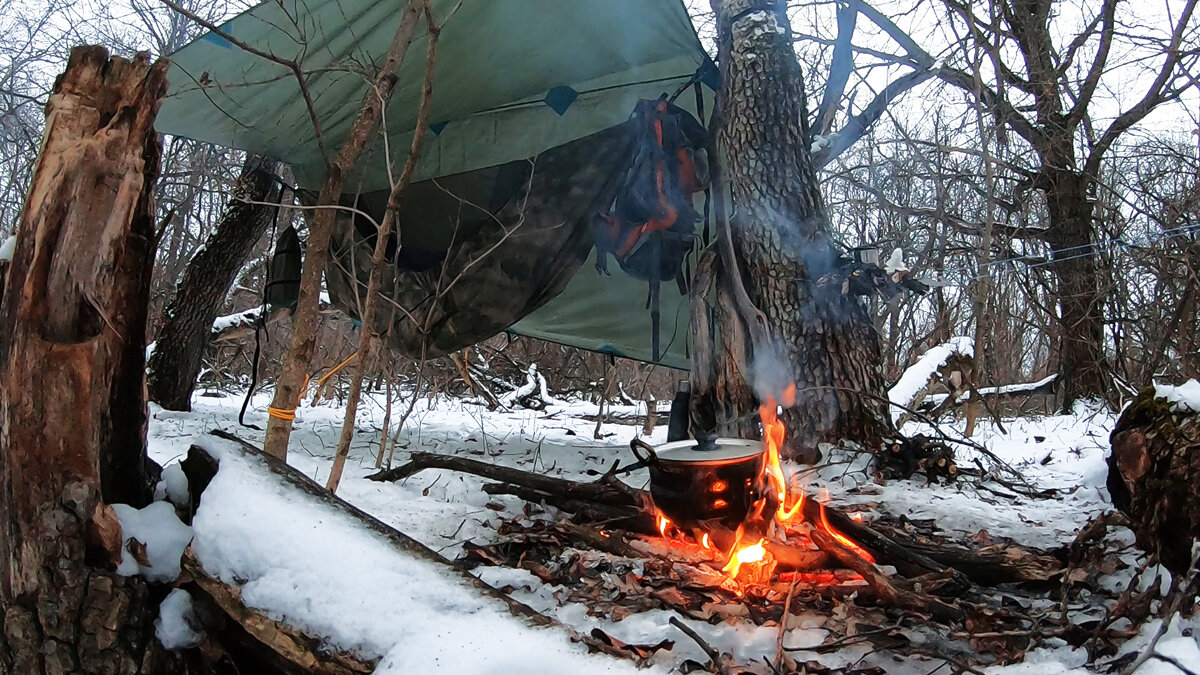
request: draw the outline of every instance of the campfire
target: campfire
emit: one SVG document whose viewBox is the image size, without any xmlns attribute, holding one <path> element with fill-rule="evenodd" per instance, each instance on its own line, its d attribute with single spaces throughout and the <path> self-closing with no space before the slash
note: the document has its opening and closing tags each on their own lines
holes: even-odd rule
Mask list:
<svg viewBox="0 0 1200 675">
<path fill-rule="evenodd" d="M 615 463 L 592 481 L 572 481 L 461 457 L 414 452 L 405 465 L 375 475 L 376 480 L 401 480 L 425 469 L 446 469 L 476 474 L 490 480 L 481 487 L 486 494 L 513 496 L 525 501 L 523 512 L 499 520 L 494 541 L 465 543 L 458 563 L 465 567 L 490 566 L 524 569 L 552 589 L 555 603 L 583 605 L 590 616 L 614 622 L 650 610 L 667 610 L 699 624 L 729 622 L 778 627 L 780 638 L 773 664 L 738 672 L 827 672 L 808 664 L 788 664 L 784 634 L 800 615 L 818 616 L 836 631 L 852 631 L 863 622 L 874 626 L 897 625 L 919 633 L 931 622 L 957 630 L 956 636 L 974 640 L 972 630 L 991 637 L 971 647 L 999 663 L 1031 647 L 1034 628 L 1047 620 L 1015 606 L 1003 607 L 999 593 L 982 590 L 1005 584 L 1044 585 L 1062 573 L 1062 558 L 991 536 L 984 545 L 966 545 L 940 534 L 934 521 L 913 521 L 862 505 L 851 511 L 831 505 L 829 492 L 790 473 L 780 459 L 787 433 L 778 411 L 795 402 L 796 388 L 787 387 L 760 405 L 763 441 L 728 439 L 678 441 L 654 447 L 636 439 L 631 445 L 639 464 Z M 650 659 L 658 651 L 672 648 L 671 639 L 652 645 L 626 644 L 596 628 L 585 639 L 639 660 Z M 883 629 L 866 633 L 891 652 L 921 653 L 924 644 Z M 651 489 L 636 489 L 620 479 L 620 474 L 648 467 Z M 1056 635 L 1082 639 L 1087 636 L 1066 626 Z M 703 641 L 682 623 L 672 624 L 694 641 Z M 504 505 L 488 503 L 488 507 L 500 513 Z M 714 665 L 719 658 L 705 649 Z"/>
<path fill-rule="evenodd" d="M 776 571 L 794 567 L 795 556 L 785 555 L 782 551 L 807 551 L 818 555 L 820 551 L 811 534 L 815 528 L 866 562 L 874 563 L 874 556 L 830 524 L 825 507 L 829 493 L 815 500 L 809 496 L 806 486 L 790 479 L 782 464 L 780 452 L 786 437 L 785 426 L 778 416 L 779 405 L 790 406 L 795 404 L 796 388 L 791 383 L 778 398 L 767 396 L 759 409 L 764 438 L 755 458 L 760 467 L 752 479 L 739 483 L 716 478 L 709 479 L 692 499 L 672 499 L 661 505 L 655 502 L 653 489 L 650 508 L 659 537 L 690 543 L 707 553 L 737 591 L 742 591 L 746 585 L 768 583 L 777 578 Z M 708 500 L 700 511 L 722 511 L 734 503 L 745 503 L 747 507 L 732 531 L 728 516 L 711 519 L 697 517 L 697 500 Z M 862 577 L 856 573 L 839 576 L 806 572 L 809 583 L 863 583 Z M 705 477 L 714 462 L 696 461 L 695 473 Z M 816 506 L 817 518 L 806 516 L 805 503 Z"/>
</svg>

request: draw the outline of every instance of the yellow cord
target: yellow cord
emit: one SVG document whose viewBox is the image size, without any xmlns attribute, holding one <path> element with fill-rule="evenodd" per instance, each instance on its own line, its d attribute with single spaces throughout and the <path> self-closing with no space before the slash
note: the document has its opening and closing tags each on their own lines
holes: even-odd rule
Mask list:
<svg viewBox="0 0 1200 675">
<path fill-rule="evenodd" d="M 295 408 L 289 409 L 284 409 L 268 406 L 267 411 L 270 416 L 282 420 L 291 421 L 295 419 Z"/>
<path fill-rule="evenodd" d="M 324 384 L 358 355 L 357 350 L 318 379 L 313 390 L 315 392 L 319 391 Z M 272 406 L 268 406 L 267 411 L 270 416 L 279 419 L 287 421 L 291 421 L 295 419 L 295 408 L 288 409 L 278 408 Z M 301 399 L 307 396 L 308 386 L 312 376 L 306 375 L 305 380 L 301 388 L 302 393 Z"/>
<path fill-rule="evenodd" d="M 314 388 L 314 393 L 318 392 L 329 379 L 338 372 L 358 355 L 357 350 L 344 360 L 318 379 Z"/>
</svg>

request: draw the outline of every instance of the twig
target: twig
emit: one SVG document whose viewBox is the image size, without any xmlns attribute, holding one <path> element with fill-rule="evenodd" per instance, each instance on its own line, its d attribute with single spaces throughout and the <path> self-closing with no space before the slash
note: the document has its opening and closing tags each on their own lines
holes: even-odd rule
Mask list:
<svg viewBox="0 0 1200 675">
<path fill-rule="evenodd" d="M 782 667 L 783 661 L 785 654 L 785 649 L 783 643 L 789 622 L 790 608 L 799 580 L 799 575 L 795 575 L 793 579 L 786 597 L 777 637 L 776 646 L 776 653 L 775 664 L 772 670 L 779 671 Z"/>
<path fill-rule="evenodd" d="M 721 661 L 720 653 L 714 648 L 695 631 L 673 615 L 669 620 L 670 624 L 676 627 L 695 642 L 705 653 L 709 657 L 711 664 L 711 670 L 720 675 L 729 675 L 728 671 L 724 666 Z"/>
<path fill-rule="evenodd" d="M 211 32 L 249 53 L 287 68 L 295 77 L 302 95 L 323 158 L 327 166 L 332 162 L 315 108 L 313 100 L 299 63 L 256 48 L 234 37 L 209 21 L 170 0 L 160 0 L 166 5 L 176 12 L 194 21 Z"/>
</svg>

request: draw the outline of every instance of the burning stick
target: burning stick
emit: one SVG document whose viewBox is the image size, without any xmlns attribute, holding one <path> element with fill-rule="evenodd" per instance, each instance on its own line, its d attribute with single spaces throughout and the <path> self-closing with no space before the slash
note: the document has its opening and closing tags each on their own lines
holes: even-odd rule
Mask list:
<svg viewBox="0 0 1200 675">
<path fill-rule="evenodd" d="M 965 612 L 959 607 L 936 598 L 897 587 L 878 568 L 875 564 L 861 557 L 854 551 L 844 546 L 830 533 L 820 528 L 814 528 L 811 534 L 813 541 L 823 550 L 834 556 L 847 567 L 859 573 L 875 592 L 881 602 L 897 607 L 930 615 L 939 620 L 948 623 L 963 620 Z"/>
</svg>

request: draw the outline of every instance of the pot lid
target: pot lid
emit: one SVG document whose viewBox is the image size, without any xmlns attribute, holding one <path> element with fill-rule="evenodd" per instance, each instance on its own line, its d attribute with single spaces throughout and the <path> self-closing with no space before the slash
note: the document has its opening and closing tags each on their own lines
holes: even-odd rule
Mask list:
<svg viewBox="0 0 1200 675">
<path fill-rule="evenodd" d="M 760 441 L 732 438 L 717 438 L 713 444 L 705 448 L 700 447 L 695 439 L 690 439 L 666 443 L 656 447 L 655 452 L 658 458 L 663 461 L 690 462 L 716 462 L 743 459 L 761 454 L 764 448 Z"/>
</svg>

